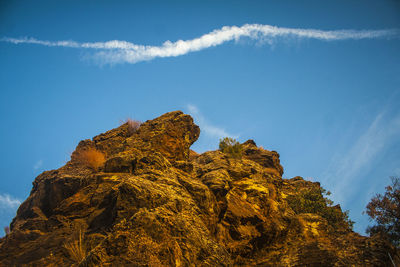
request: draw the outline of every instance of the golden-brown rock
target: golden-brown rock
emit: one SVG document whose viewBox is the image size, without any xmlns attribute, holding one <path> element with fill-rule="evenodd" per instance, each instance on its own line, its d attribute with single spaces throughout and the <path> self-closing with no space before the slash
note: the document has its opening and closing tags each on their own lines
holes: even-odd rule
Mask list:
<svg viewBox="0 0 400 267">
<path fill-rule="evenodd" d="M 390 266 L 389 252 L 395 261 L 399 262 L 398 253 L 391 245 L 376 237 L 370 238 L 364 237 L 347 229 L 334 229 L 325 218 L 313 213 L 295 213 L 286 200 L 289 196 L 310 188 L 319 188 L 319 184 L 305 181 L 300 176 L 287 180 L 281 178 L 283 172 L 278 153 L 260 148 L 251 139 L 243 144 L 243 158 L 233 158 L 219 151 L 209 151 L 200 155 L 190 150 L 190 146 L 198 137 L 200 132 L 190 116 L 176 110 L 144 123 L 132 135 L 126 124 L 88 140 L 81 141 L 67 164 L 57 170 L 44 172 L 36 178 L 30 195 L 19 208 L 8 235 L 0 240 L 0 266 L 203 266 Z M 86 148 L 95 148 L 106 155 L 105 164 L 96 171 L 81 164 L 73 155 Z"/>
</svg>

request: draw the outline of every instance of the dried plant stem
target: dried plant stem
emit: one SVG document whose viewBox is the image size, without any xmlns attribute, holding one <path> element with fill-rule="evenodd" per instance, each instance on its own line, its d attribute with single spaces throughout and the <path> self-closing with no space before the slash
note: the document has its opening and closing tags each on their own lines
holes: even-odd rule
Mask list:
<svg viewBox="0 0 400 267">
<path fill-rule="evenodd" d="M 79 233 L 78 238 L 64 245 L 64 247 L 67 251 L 69 255 L 74 262 L 79 263 L 86 257 L 87 252 L 86 247 L 84 243 L 84 234 L 80 229 Z"/>
</svg>

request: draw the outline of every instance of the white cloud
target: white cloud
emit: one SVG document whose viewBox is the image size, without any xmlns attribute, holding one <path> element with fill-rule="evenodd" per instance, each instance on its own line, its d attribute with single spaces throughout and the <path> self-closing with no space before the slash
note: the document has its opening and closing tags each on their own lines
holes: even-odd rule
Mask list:
<svg viewBox="0 0 400 267">
<path fill-rule="evenodd" d="M 340 159 L 334 159 L 331 166 L 327 170 L 324 176 L 325 182 L 331 186 L 335 200 L 341 203 L 345 203 L 347 198 L 362 184 L 366 181 L 361 181 L 362 177 L 366 174 L 379 154 L 390 145 L 392 141 L 400 135 L 400 114 L 390 117 L 383 111 L 375 117 L 368 128 L 346 152 L 342 154 Z"/>
<path fill-rule="evenodd" d="M 173 42 L 167 40 L 160 46 L 139 45 L 125 41 L 115 40 L 104 42 L 91 42 L 81 43 L 74 41 L 46 41 L 33 38 L 11 38 L 5 37 L 0 40 L 6 42 L 17 44 L 25 43 L 42 45 L 52 47 L 63 47 L 87 49 L 93 49 L 98 50 L 94 55 L 95 59 L 104 64 L 127 63 L 133 64 L 142 61 L 150 60 L 160 57 L 174 57 L 220 45 L 226 42 L 233 41 L 237 41 L 243 37 L 271 44 L 276 40 L 284 38 L 313 39 L 328 41 L 352 39 L 356 40 L 398 36 L 399 30 L 395 29 L 387 30 L 342 30 L 326 31 L 314 29 L 288 28 L 257 24 L 246 24 L 240 27 L 234 26 L 226 26 L 191 40 L 180 40 Z"/>
<path fill-rule="evenodd" d="M 33 167 L 33 168 L 35 171 L 42 167 L 43 163 L 43 160 L 38 160 Z"/>
<path fill-rule="evenodd" d="M 18 199 L 14 198 L 7 194 L 0 194 L 0 209 L 6 210 L 10 209 L 14 209 L 18 208 L 21 203 L 22 202 Z"/>
<path fill-rule="evenodd" d="M 195 121 L 199 126 L 201 130 L 201 133 L 203 133 L 209 137 L 214 138 L 218 138 L 218 140 L 222 138 L 227 137 L 237 138 L 239 136 L 231 134 L 225 131 L 223 128 L 215 126 L 209 123 L 204 117 L 196 106 L 189 104 L 188 103 L 187 107 L 189 114 L 193 116 Z"/>
</svg>

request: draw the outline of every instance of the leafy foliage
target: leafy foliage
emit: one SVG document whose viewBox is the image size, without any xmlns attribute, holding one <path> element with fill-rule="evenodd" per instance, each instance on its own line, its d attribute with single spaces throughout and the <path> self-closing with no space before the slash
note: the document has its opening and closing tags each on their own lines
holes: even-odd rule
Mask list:
<svg viewBox="0 0 400 267">
<path fill-rule="evenodd" d="M 349 211 L 342 212 L 339 206 L 333 206 L 333 201 L 328 198 L 331 193 L 323 188 L 321 187 L 313 187 L 310 189 L 301 191 L 297 194 L 293 195 L 289 195 L 286 199 L 289 205 L 293 210 L 296 214 L 305 213 L 312 213 L 317 214 L 326 219 L 331 226 L 335 229 L 343 228 L 351 230 L 353 226 L 354 222 L 349 219 L 348 215 Z"/>
<path fill-rule="evenodd" d="M 373 226 L 369 226 L 366 231 L 371 235 L 378 233 L 380 233 L 393 243 L 395 246 L 400 247 L 400 177 L 391 177 L 392 184 L 386 187 L 386 191 L 384 195 L 380 194 L 376 194 L 371 200 L 366 207 L 366 212 L 370 217 L 370 218 L 377 223 Z"/>
<path fill-rule="evenodd" d="M 222 152 L 230 155 L 235 158 L 240 158 L 242 155 L 242 147 L 240 143 L 234 139 L 229 137 L 224 137 L 226 138 L 221 139 L 219 144 L 219 148 Z"/>
</svg>

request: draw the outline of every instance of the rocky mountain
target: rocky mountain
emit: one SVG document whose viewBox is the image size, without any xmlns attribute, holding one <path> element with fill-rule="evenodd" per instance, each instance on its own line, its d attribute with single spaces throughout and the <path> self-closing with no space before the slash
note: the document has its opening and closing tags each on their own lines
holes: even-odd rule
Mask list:
<svg viewBox="0 0 400 267">
<path fill-rule="evenodd" d="M 282 179 L 283 168 L 280 164 L 278 153 L 258 147 L 254 141 L 249 140 L 241 144 L 242 156 L 237 158 L 218 150 L 198 154 L 189 148 L 199 138 L 200 130 L 191 117 L 175 110 L 133 128 L 129 122 L 89 140 L 81 141 L 66 165 L 56 170 L 45 171 L 34 180 L 31 194 L 21 205 L 11 225 L 11 232 L 0 240 L 0 266 L 393 266 L 390 257 L 399 264 L 399 255 L 396 249 L 379 237 L 365 237 L 351 231 L 339 206 L 321 205 L 322 193 L 319 183 L 314 183 L 300 178 Z"/>
</svg>

